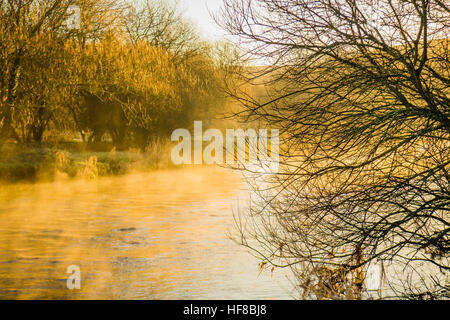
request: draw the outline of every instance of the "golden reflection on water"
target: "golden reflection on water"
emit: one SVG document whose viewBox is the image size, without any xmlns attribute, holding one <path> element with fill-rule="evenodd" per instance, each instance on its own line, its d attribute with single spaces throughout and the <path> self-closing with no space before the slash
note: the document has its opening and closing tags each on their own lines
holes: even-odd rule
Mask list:
<svg viewBox="0 0 450 320">
<path fill-rule="evenodd" d="M 87 181 L 75 180 L 64 180 L 51 183 L 25 184 L 0 187 L 0 298 L 5 299 L 254 299 L 289 298 L 289 285 L 281 273 L 271 278 L 267 273 L 258 277 L 258 262 L 244 250 L 226 238 L 226 233 L 232 226 L 232 207 L 237 205 L 237 198 L 245 198 L 246 191 L 236 173 L 220 169 L 200 168 L 187 170 L 160 171 Z M 81 269 L 81 290 L 70 290 L 66 288 L 67 268 L 71 265 L 78 265 Z"/>
</svg>

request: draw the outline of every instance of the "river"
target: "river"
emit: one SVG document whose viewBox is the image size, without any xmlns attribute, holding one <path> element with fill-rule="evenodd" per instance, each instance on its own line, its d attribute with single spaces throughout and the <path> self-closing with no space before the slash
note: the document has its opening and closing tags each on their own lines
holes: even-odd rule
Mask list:
<svg viewBox="0 0 450 320">
<path fill-rule="evenodd" d="M 233 229 L 233 212 L 246 207 L 248 191 L 236 172 L 218 168 L 198 168 L 137 173 L 88 181 L 62 179 L 49 183 L 23 184 L 0 186 L 0 299 L 291 299 L 292 287 L 284 270 L 267 271 L 258 276 L 258 261 L 243 248 L 228 239 L 227 233 Z M 81 290 L 71 290 L 67 289 L 67 268 L 72 265 L 79 266 L 81 273 Z"/>
</svg>

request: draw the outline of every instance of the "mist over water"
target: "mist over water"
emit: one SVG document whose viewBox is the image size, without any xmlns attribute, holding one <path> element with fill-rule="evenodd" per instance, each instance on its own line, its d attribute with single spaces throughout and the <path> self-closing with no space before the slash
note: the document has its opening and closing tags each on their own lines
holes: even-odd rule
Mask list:
<svg viewBox="0 0 450 320">
<path fill-rule="evenodd" d="M 5 299 L 290 299 L 292 288 L 285 271 L 265 272 L 258 276 L 258 261 L 245 250 L 227 238 L 227 232 L 233 228 L 233 212 L 244 209 L 248 202 L 249 192 L 237 173 L 229 170 L 214 168 L 199 168 L 159 171 L 93 180 L 73 180 L 49 183 L 8 185 L 0 187 L 0 298 Z M 81 290 L 69 290 L 66 285 L 67 269 L 71 265 L 78 265 L 81 269 Z"/>
</svg>

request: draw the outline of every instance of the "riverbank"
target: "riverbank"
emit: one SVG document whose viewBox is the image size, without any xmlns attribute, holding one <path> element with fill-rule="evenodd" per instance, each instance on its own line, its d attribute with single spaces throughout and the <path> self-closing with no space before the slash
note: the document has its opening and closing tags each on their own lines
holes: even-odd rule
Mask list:
<svg viewBox="0 0 450 320">
<path fill-rule="evenodd" d="M 62 142 L 57 144 L 23 145 L 11 144 L 0 147 L 0 183 L 6 183 L 52 181 L 58 177 L 63 176 L 70 178 L 80 178 L 93 179 L 100 176 L 109 176 L 122 175 L 134 170 L 155 170 L 175 167 L 170 160 L 170 141 L 158 140 L 150 144 L 144 152 L 138 149 L 118 150 L 113 146 L 106 144 L 93 146 L 80 142 Z"/>
</svg>

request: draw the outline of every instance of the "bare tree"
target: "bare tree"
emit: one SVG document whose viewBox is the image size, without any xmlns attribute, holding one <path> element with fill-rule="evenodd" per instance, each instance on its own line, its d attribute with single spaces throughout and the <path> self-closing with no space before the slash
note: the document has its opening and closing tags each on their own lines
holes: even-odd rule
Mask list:
<svg viewBox="0 0 450 320">
<path fill-rule="evenodd" d="M 76 38 L 79 44 L 84 47 L 89 42 L 97 42 L 113 31 L 120 31 L 118 30 L 123 22 L 125 12 L 128 6 L 123 1 L 117 0 L 77 0 L 73 3 L 79 10 L 78 24 L 77 28 L 65 28 L 65 33 L 69 36 Z M 120 36 L 120 32 L 116 33 Z"/>
<path fill-rule="evenodd" d="M 179 11 L 176 5 L 172 5 L 159 1 L 145 1 L 142 5 L 138 6 L 134 5 L 130 6 L 128 15 L 125 26 L 131 42 L 134 44 L 140 41 L 144 41 L 155 47 L 159 47 L 165 49 L 177 58 L 189 57 L 194 54 L 198 53 L 201 48 L 201 41 L 193 25 L 187 21 Z"/>
<path fill-rule="evenodd" d="M 292 267 L 302 298 L 362 298 L 365 285 L 365 273 L 369 266 L 381 261 L 390 266 L 386 271 L 390 288 L 384 295 L 418 298 L 449 298 L 450 162 L 450 76 L 449 42 L 450 8 L 447 1 L 433 0 L 225 0 L 219 23 L 227 29 L 247 56 L 264 67 L 247 69 L 241 75 L 249 83 L 266 83 L 267 95 L 257 97 L 246 95 L 237 89 L 228 93 L 238 100 L 242 107 L 234 116 L 247 121 L 260 120 L 280 129 L 281 169 L 278 174 L 259 177 L 254 184 L 255 198 L 247 216 L 241 215 L 236 219 L 239 233 L 235 239 L 262 258 L 262 266 Z"/>
</svg>

